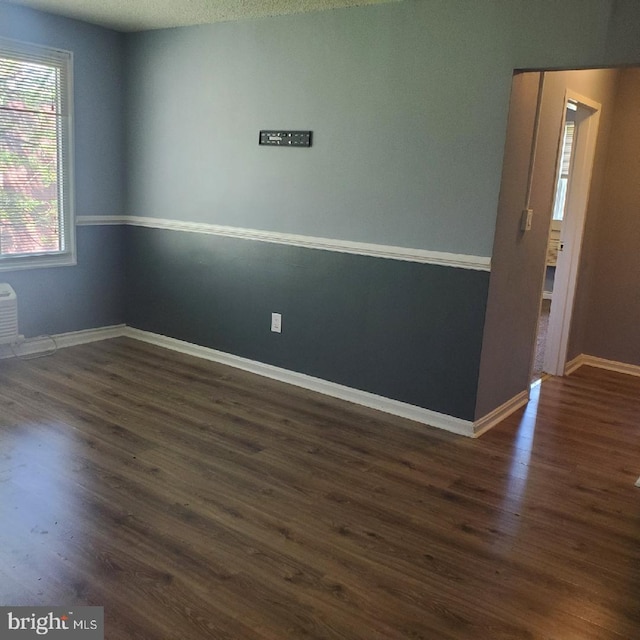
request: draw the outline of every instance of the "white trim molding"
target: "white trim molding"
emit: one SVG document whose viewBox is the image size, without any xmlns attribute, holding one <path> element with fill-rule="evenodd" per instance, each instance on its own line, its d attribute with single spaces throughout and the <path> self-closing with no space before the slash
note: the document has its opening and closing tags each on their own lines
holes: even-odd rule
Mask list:
<svg viewBox="0 0 640 640">
<path fill-rule="evenodd" d="M 483 417 L 477 420 L 473 424 L 473 437 L 478 437 L 492 428 L 504 420 L 513 413 L 528 403 L 529 399 L 529 390 L 525 390 L 512 398 Z"/>
<path fill-rule="evenodd" d="M 76 216 L 76 224 L 79 226 L 109 226 L 126 224 L 127 216 L 105 215 L 97 215 L 93 216 Z"/>
<path fill-rule="evenodd" d="M 582 366 L 583 366 L 585 357 L 582 353 L 566 363 L 565 366 L 564 375 L 570 375 Z"/>
<path fill-rule="evenodd" d="M 27 357 L 54 351 L 58 349 L 124 336 L 125 330 L 125 324 L 65 333 L 52 336 L 44 335 L 26 339 L 21 339 L 16 345 L 0 345 L 0 359 Z"/>
<path fill-rule="evenodd" d="M 590 366 L 629 375 L 640 377 L 640 366 L 601 358 L 584 354 L 580 355 L 568 362 L 565 368 L 565 375 L 569 375 L 574 372 L 582 366 Z"/>
<path fill-rule="evenodd" d="M 11 349 L 8 345 L 0 346 L 0 359 L 15 357 L 31 357 L 38 354 L 48 355 L 59 349 L 113 338 L 126 337 L 199 358 L 205 359 L 306 389 L 413 421 L 423 425 L 448 431 L 455 434 L 473 438 L 478 437 L 499 423 L 528 402 L 528 392 L 524 391 L 480 419 L 473 422 L 314 377 L 187 342 L 123 325 L 114 325 L 105 327 L 48 336 L 40 336 L 22 341 Z"/>
<path fill-rule="evenodd" d="M 185 354 L 213 361 L 249 372 L 350 402 L 414 421 L 426 425 L 446 430 L 461 435 L 474 437 L 474 426 L 472 422 L 352 388 L 342 385 L 230 354 L 206 347 L 145 331 L 128 327 L 124 331 L 125 336 Z"/>
<path fill-rule="evenodd" d="M 176 220 L 135 216 L 79 216 L 76 223 L 81 226 L 96 225 L 116 225 L 120 224 L 157 229 L 204 234 L 239 239 L 272 243 L 306 248 L 405 261 L 490 272 L 491 264 L 490 257 L 470 255 L 359 242 L 327 238 L 218 225 L 206 223 L 186 222 Z"/>
</svg>

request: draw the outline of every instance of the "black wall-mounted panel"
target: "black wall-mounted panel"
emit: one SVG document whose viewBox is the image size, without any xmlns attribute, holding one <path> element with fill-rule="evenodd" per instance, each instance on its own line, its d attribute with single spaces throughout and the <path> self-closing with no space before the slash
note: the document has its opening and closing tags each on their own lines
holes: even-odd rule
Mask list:
<svg viewBox="0 0 640 640">
<path fill-rule="evenodd" d="M 312 142 L 312 131 L 270 131 L 260 131 L 259 141 L 259 145 L 298 147 L 310 147 Z"/>
</svg>

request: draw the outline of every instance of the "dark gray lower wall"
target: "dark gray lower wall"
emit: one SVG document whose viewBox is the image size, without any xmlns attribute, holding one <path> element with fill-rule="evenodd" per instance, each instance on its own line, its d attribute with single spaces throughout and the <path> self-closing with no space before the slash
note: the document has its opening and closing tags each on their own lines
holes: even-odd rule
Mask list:
<svg viewBox="0 0 640 640">
<path fill-rule="evenodd" d="M 78 226 L 77 231 L 77 266 L 0 272 L 0 281 L 11 284 L 18 296 L 19 331 L 28 338 L 46 334 L 56 334 L 124 323 L 124 228 L 119 226 Z"/>
<path fill-rule="evenodd" d="M 126 322 L 131 326 L 327 380 L 464 419 L 473 419 L 489 273 L 184 232 L 126 227 L 127 283 Z M 282 334 L 270 332 L 271 311 L 282 313 Z"/>
</svg>

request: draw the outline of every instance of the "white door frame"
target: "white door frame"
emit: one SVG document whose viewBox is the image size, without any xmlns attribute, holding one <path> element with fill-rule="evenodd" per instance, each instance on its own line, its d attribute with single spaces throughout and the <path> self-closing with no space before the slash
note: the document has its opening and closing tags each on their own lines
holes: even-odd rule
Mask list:
<svg viewBox="0 0 640 640">
<path fill-rule="evenodd" d="M 568 100 L 577 103 L 575 143 L 568 184 L 565 216 L 563 220 L 546 344 L 544 360 L 544 371 L 553 375 L 564 375 L 575 295 L 585 219 L 589 196 L 599 124 L 601 104 L 567 89 L 563 104 L 562 131 L 564 131 L 566 116 L 566 107 Z M 562 153 L 562 134 L 559 145 L 559 159 Z"/>
</svg>

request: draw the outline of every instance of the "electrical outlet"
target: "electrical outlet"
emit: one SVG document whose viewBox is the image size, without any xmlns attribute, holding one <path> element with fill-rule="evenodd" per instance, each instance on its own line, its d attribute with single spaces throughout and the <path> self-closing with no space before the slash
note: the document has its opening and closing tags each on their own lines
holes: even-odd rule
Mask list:
<svg viewBox="0 0 640 640">
<path fill-rule="evenodd" d="M 271 315 L 271 332 L 281 333 L 282 327 L 282 314 L 273 312 Z"/>
</svg>

